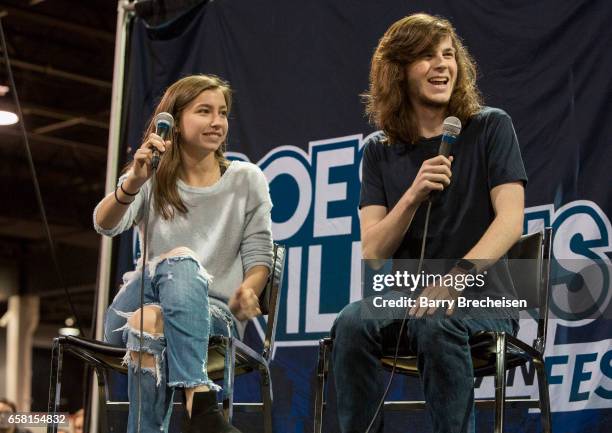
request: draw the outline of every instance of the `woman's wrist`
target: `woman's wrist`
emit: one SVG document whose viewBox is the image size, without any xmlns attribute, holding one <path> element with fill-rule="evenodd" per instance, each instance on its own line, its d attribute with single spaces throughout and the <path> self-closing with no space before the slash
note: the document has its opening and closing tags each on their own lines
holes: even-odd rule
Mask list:
<svg viewBox="0 0 612 433">
<path fill-rule="evenodd" d="M 127 194 L 123 194 L 124 197 L 120 198 L 120 194 L 122 194 L 118 191 L 124 192 L 120 185 L 115 189 L 114 194 L 115 201 L 121 205 L 128 206 L 132 203 L 135 199 Z M 127 197 L 127 202 L 126 200 Z"/>
<path fill-rule="evenodd" d="M 136 195 L 144 183 L 138 179 L 131 172 L 122 183 L 121 188 L 126 195 Z"/>
<path fill-rule="evenodd" d="M 140 189 L 137 190 L 133 192 L 129 192 L 131 191 L 125 189 L 124 186 L 125 181 L 119 185 L 119 189 L 126 195 L 132 197 L 137 196 L 140 191 Z"/>
<path fill-rule="evenodd" d="M 134 178 L 129 174 L 115 189 L 114 194 L 115 200 L 120 204 L 126 206 L 130 205 L 134 201 L 140 190 L 141 185 L 139 184 L 138 180 Z"/>
</svg>

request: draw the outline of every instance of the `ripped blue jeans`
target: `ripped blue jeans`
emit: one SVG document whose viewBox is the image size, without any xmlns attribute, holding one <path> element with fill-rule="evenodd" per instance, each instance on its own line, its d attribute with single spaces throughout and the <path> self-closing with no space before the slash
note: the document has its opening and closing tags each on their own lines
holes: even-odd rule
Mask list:
<svg viewBox="0 0 612 433">
<path fill-rule="evenodd" d="M 216 391 L 220 389 L 207 375 L 207 352 L 209 335 L 237 336 L 237 330 L 229 310 L 209 303 L 208 290 L 210 278 L 198 261 L 190 255 L 181 255 L 158 261 L 152 260 L 145 268 L 144 291 L 144 305 L 152 305 L 160 308 L 163 318 L 163 334 L 144 333 L 143 351 L 154 356 L 156 368 L 143 368 L 140 374 L 141 388 L 141 433 L 164 432 L 168 431 L 175 388 L 190 388 L 205 384 Z M 138 352 L 140 346 L 138 329 L 130 327 L 126 320 L 140 307 L 141 272 L 137 271 L 125 277 L 124 284 L 108 309 L 105 320 L 105 341 Z M 132 359 L 128 350 L 125 361 L 128 365 L 128 392 L 130 403 L 127 433 L 136 433 L 138 420 L 138 363 Z"/>
</svg>

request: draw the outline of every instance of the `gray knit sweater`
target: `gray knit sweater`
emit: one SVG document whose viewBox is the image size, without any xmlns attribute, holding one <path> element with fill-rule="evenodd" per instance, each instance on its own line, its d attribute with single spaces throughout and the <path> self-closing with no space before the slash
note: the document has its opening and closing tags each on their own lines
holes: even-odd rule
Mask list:
<svg viewBox="0 0 612 433">
<path fill-rule="evenodd" d="M 149 234 L 148 257 L 152 259 L 177 247 L 187 247 L 195 252 L 204 268 L 213 277 L 209 290 L 209 296 L 225 303 L 242 282 L 244 274 L 255 265 L 264 265 L 270 268 L 272 260 L 271 203 L 267 181 L 262 171 L 255 164 L 233 160 L 217 184 L 207 187 L 192 187 L 178 179 L 178 191 L 188 208 L 188 213 L 184 215 L 177 212 L 173 220 L 165 220 L 155 212 L 150 213 L 148 230 Z M 94 212 L 94 227 L 98 233 L 112 237 L 136 225 L 139 227 L 141 252 L 144 226 L 143 215 L 143 205 L 151 186 L 150 180 L 145 183 L 117 226 L 111 229 L 104 229 L 97 224 L 96 219 L 99 203 Z M 120 184 L 127 174 L 118 179 Z"/>
</svg>

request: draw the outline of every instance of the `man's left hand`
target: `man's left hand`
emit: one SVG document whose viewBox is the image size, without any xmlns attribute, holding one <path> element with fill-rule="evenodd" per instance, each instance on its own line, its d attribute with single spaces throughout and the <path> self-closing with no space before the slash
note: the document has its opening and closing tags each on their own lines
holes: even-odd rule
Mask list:
<svg viewBox="0 0 612 433">
<path fill-rule="evenodd" d="M 258 296 L 252 287 L 241 285 L 234 293 L 229 300 L 228 305 L 233 315 L 240 321 L 247 320 L 262 314 L 260 308 Z"/>
<path fill-rule="evenodd" d="M 446 315 L 449 316 L 454 313 L 459 292 L 454 287 L 438 286 L 427 286 L 417 299 L 417 304 L 409 310 L 409 315 L 419 319 L 425 315 L 433 315 L 438 308 L 435 306 L 420 306 L 420 298 L 424 298 L 428 300 L 428 304 L 435 300 L 438 301 L 454 301 L 452 306 L 447 306 L 446 311 Z"/>
</svg>

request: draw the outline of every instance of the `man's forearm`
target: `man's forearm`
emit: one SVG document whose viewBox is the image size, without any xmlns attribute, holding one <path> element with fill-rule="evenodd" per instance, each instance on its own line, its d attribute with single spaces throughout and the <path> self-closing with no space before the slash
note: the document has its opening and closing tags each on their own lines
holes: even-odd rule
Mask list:
<svg viewBox="0 0 612 433">
<path fill-rule="evenodd" d="M 390 258 L 400 245 L 408 229 L 419 206 L 419 204 L 410 199 L 406 194 L 400 200 L 382 220 L 365 230 L 362 236 L 362 254 L 364 259 L 385 259 Z"/>
<path fill-rule="evenodd" d="M 518 240 L 522 234 L 523 218 L 522 208 L 520 213 L 514 213 L 510 215 L 497 215 L 491 224 L 477 243 L 463 258 L 473 261 L 477 266 L 478 271 L 481 271 L 493 264 L 511 248 Z"/>
</svg>

